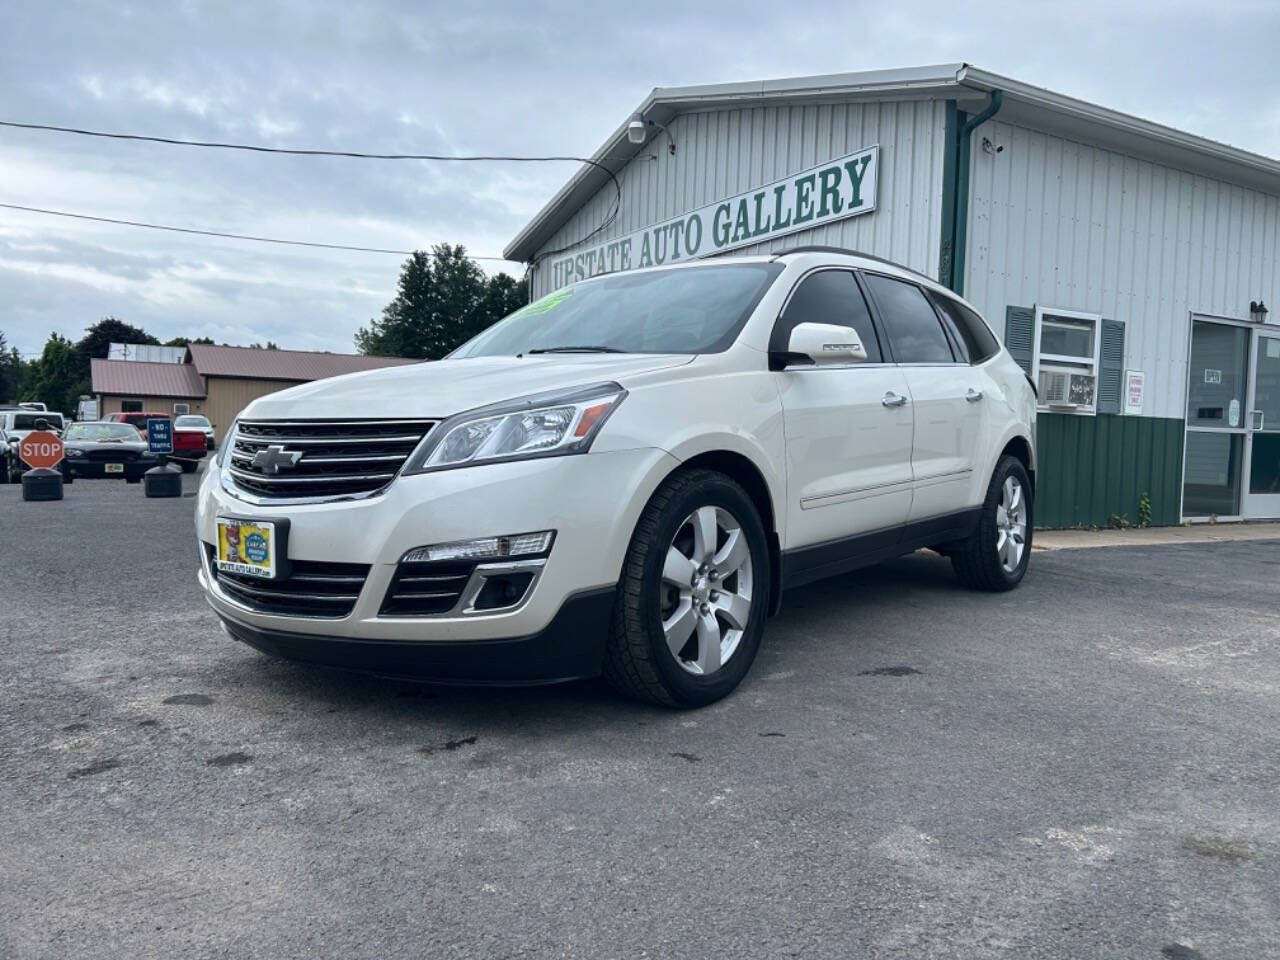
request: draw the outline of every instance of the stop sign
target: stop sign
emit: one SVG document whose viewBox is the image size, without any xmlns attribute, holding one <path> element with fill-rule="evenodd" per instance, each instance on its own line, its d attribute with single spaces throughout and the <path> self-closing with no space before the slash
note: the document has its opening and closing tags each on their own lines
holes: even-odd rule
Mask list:
<svg viewBox="0 0 1280 960">
<path fill-rule="evenodd" d="M 63 459 L 63 441 L 53 433 L 46 431 L 34 431 L 24 436 L 19 445 L 19 455 L 31 468 L 52 468 Z"/>
</svg>

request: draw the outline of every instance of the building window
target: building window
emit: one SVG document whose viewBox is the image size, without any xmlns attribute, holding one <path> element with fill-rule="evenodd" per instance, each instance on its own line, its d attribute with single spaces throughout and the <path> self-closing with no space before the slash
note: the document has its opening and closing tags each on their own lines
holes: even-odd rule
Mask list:
<svg viewBox="0 0 1280 960">
<path fill-rule="evenodd" d="M 186 415 L 190 412 L 188 403 L 173 403 L 173 413 L 176 415 Z"/>
<path fill-rule="evenodd" d="M 141 400 L 121 400 L 121 412 L 142 412 L 143 408 L 143 404 Z"/>
<path fill-rule="evenodd" d="M 1092 415 L 1096 413 L 1101 337 L 1101 317 L 1097 315 L 1037 306 L 1035 316 L 1035 332 L 1033 362 L 1033 376 L 1038 388 L 1039 409 Z"/>
</svg>

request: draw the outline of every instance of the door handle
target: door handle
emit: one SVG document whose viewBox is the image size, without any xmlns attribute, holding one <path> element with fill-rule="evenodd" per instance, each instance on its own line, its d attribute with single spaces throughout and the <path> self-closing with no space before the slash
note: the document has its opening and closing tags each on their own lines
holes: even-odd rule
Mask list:
<svg viewBox="0 0 1280 960">
<path fill-rule="evenodd" d="M 965 398 L 968 402 L 972 403 L 982 400 L 984 395 L 982 391 L 970 387 L 966 393 Z"/>
<path fill-rule="evenodd" d="M 886 393 L 882 399 L 882 405 L 889 408 L 900 407 L 906 404 L 907 398 L 892 391 Z"/>
</svg>

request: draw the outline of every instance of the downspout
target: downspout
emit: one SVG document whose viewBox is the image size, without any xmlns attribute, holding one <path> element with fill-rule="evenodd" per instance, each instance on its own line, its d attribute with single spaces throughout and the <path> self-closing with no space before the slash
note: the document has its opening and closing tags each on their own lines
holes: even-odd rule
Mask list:
<svg viewBox="0 0 1280 960">
<path fill-rule="evenodd" d="M 944 195 L 947 191 L 948 179 L 951 187 L 949 225 L 947 214 L 948 203 L 944 202 L 944 225 L 941 281 L 958 294 L 963 295 L 970 191 L 971 136 L 975 129 L 999 112 L 1003 99 L 1003 90 L 995 89 L 990 92 L 989 103 L 983 111 L 963 121 L 955 132 L 954 159 L 952 169 L 944 171 Z M 956 123 L 965 115 L 954 108 L 954 100 L 948 103 L 948 141 Z M 953 145 L 948 142 L 945 147 L 949 148 Z"/>
</svg>

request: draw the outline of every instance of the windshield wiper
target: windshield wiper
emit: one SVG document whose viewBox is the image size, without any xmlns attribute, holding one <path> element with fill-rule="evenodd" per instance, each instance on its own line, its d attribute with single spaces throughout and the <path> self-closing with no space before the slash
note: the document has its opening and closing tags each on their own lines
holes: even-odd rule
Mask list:
<svg viewBox="0 0 1280 960">
<path fill-rule="evenodd" d="M 583 346 L 560 346 L 545 348 L 535 348 L 525 351 L 529 354 L 564 353 L 625 353 L 629 351 L 606 346 L 594 345 L 585 345 Z"/>
</svg>

